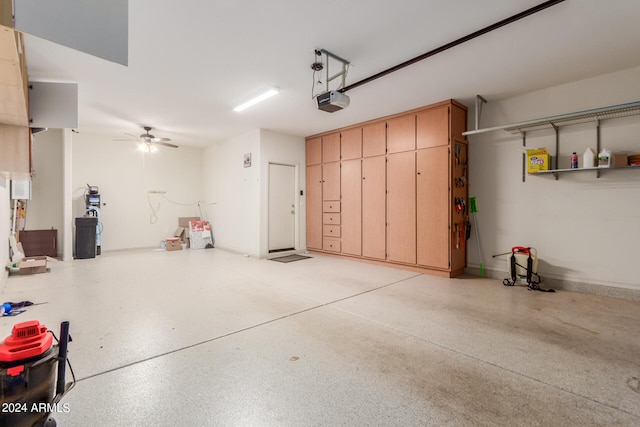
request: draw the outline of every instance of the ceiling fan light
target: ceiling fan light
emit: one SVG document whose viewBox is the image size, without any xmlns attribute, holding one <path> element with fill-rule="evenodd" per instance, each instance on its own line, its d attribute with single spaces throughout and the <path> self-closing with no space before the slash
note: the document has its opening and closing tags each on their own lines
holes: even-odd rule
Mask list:
<svg viewBox="0 0 640 427">
<path fill-rule="evenodd" d="M 143 152 L 154 152 L 158 150 L 158 147 L 150 143 L 146 142 L 140 142 L 138 145 L 138 149 Z"/>
<path fill-rule="evenodd" d="M 233 109 L 234 111 L 239 112 L 244 110 L 275 95 L 279 93 L 279 89 L 274 87 L 244 103 L 239 105 Z"/>
</svg>

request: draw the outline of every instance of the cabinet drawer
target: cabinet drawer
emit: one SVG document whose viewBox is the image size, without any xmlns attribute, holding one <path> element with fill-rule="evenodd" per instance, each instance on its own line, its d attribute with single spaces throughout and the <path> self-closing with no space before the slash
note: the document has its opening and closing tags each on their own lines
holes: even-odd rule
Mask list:
<svg viewBox="0 0 640 427">
<path fill-rule="evenodd" d="M 340 213 L 323 213 L 323 224 L 336 225 L 340 225 Z"/>
<path fill-rule="evenodd" d="M 336 238 L 326 237 L 323 240 L 323 250 L 328 251 L 336 252 L 340 252 L 341 248 L 340 240 Z"/>
<path fill-rule="evenodd" d="M 338 225 L 323 225 L 323 236 L 336 237 L 341 237 L 341 227 Z"/>
<path fill-rule="evenodd" d="M 323 212 L 340 212 L 340 201 L 324 201 L 323 204 Z"/>
</svg>

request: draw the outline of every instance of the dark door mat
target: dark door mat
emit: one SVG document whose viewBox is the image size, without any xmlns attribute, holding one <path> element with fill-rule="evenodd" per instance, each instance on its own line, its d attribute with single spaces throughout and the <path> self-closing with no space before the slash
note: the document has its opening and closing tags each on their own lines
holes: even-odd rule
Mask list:
<svg viewBox="0 0 640 427">
<path fill-rule="evenodd" d="M 301 255 L 295 254 L 291 254 L 293 255 L 289 255 L 275 258 L 272 258 L 269 260 L 285 263 L 301 260 L 309 258 L 313 258 L 312 257 Z"/>
</svg>

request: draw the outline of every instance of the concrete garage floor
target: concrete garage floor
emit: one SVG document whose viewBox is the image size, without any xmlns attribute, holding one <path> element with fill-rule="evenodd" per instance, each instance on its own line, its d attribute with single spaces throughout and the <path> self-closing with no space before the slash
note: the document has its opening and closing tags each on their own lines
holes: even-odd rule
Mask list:
<svg viewBox="0 0 640 427">
<path fill-rule="evenodd" d="M 313 254 L 313 258 L 285 264 L 212 249 L 166 252 L 146 250 L 105 253 L 95 259 L 53 263 L 49 273 L 7 279 L 0 295 L 4 301 L 29 300 L 48 304 L 33 306 L 20 316 L 0 318 L 0 336 L 8 336 L 14 323 L 35 318 L 57 332 L 61 321 L 70 320 L 72 340 L 69 354 L 78 382 L 62 401 L 68 409 L 54 415 L 60 426 L 116 425 L 121 426 L 225 426 L 498 425 L 584 426 L 591 425 L 640 426 L 640 303 L 606 297 L 568 292 L 545 293 L 528 291 L 525 287 L 504 287 L 500 280 L 471 277 L 443 279 L 406 271 Z"/>
</svg>

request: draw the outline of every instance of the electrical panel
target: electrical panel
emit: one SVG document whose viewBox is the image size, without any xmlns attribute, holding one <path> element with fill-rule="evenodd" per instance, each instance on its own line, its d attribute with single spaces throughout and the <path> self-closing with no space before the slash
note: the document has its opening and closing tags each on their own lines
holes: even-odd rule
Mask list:
<svg viewBox="0 0 640 427">
<path fill-rule="evenodd" d="M 11 180 L 11 196 L 12 200 L 31 200 L 31 180 Z"/>
</svg>

